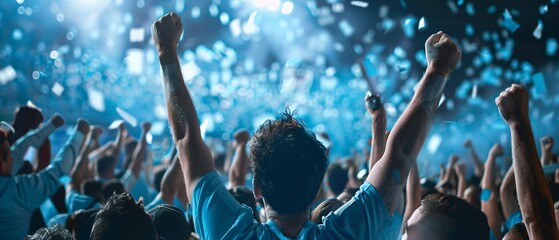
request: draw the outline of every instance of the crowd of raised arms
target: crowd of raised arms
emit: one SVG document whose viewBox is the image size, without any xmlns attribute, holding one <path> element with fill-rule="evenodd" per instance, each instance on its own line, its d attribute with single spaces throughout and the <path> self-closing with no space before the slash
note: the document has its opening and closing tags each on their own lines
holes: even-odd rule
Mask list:
<svg viewBox="0 0 559 240">
<path fill-rule="evenodd" d="M 559 161 L 552 153 L 553 137 L 541 137 L 541 152 L 539 156 L 529 117 L 528 92 L 524 86 L 515 84 L 505 89 L 495 101 L 494 111 L 499 111 L 510 130 L 512 153 L 505 153 L 501 145 L 495 144 L 487 154 L 476 152 L 476 142 L 468 140 L 464 143 L 475 169 L 473 176 L 466 175 L 465 161 L 459 162 L 458 156 L 450 156 L 448 164 L 440 167 L 440 175 L 422 179 L 416 161 L 435 118 L 437 108 L 447 80 L 461 59 L 461 52 L 451 38 L 443 32 L 434 33 L 425 42 L 427 67 L 413 98 L 390 132 L 386 128 L 386 113 L 378 95 L 366 94 L 365 105 L 371 116 L 372 139 L 368 153 L 363 156 L 353 156 L 340 161 L 329 161 L 329 148 L 317 139 L 329 139 L 323 132 L 318 137 L 288 110 L 278 109 L 280 113 L 276 119 L 267 121 L 251 134 L 239 126 L 227 156 L 216 154 L 203 140 L 196 110 L 189 91 L 182 76 L 177 49 L 183 30 L 180 17 L 171 12 L 152 24 L 152 35 L 159 56 L 165 101 L 174 144 L 158 166 L 148 166 L 151 149 L 145 140 L 152 124 L 143 122 L 141 136 L 134 140 L 123 122 L 118 126 L 115 140 L 102 144 L 103 127 L 90 125 L 84 118 L 79 120 L 63 148 L 51 159 L 49 135 L 65 124 L 64 118 L 55 113 L 45 122 L 40 110 L 26 106 L 15 109 L 13 123 L 0 123 L 0 239 L 326 239 L 405 239 L 409 240 L 478 239 L 559 239 L 559 171 L 543 171 Z M 500 176 L 496 161 L 507 154 L 513 156 L 506 176 Z M 488 155 L 484 163 L 478 155 Z"/>
</svg>

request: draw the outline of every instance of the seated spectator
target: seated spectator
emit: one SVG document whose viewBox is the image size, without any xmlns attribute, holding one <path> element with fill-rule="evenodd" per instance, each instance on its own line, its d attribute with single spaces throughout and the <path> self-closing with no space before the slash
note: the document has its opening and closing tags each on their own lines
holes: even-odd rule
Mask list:
<svg viewBox="0 0 559 240">
<path fill-rule="evenodd" d="M 110 198 L 97 214 L 95 220 L 91 234 L 91 240 L 114 239 L 136 239 L 140 240 L 145 239 L 153 240 L 157 239 L 157 236 L 155 228 L 149 216 L 145 213 L 141 198 L 137 203 L 130 194 L 125 192 L 119 195 L 115 195 Z"/>
</svg>

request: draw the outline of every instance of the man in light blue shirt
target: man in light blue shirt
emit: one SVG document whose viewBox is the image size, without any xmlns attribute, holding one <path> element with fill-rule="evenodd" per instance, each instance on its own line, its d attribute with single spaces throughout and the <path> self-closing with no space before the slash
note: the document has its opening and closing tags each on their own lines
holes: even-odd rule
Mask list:
<svg viewBox="0 0 559 240">
<path fill-rule="evenodd" d="M 460 60 L 460 52 L 454 43 L 441 32 L 432 35 L 426 42 L 426 49 L 429 66 L 417 89 L 413 99 L 396 124 L 388 139 L 385 153 L 373 169 L 358 193 L 346 204 L 326 217 L 323 224 L 317 225 L 309 221 L 310 206 L 318 191 L 326 170 L 327 160 L 324 147 L 308 129 L 287 110 L 277 120 L 265 122 L 255 133 L 250 145 L 249 157 L 254 175 L 252 183 L 255 197 L 263 200 L 268 221 L 264 224 L 256 222 L 250 209 L 241 205 L 233 199 L 219 180 L 209 149 L 203 141 L 195 108 L 181 73 L 177 51 L 177 46 L 183 30 L 180 16 L 170 12 L 152 25 L 153 40 L 158 52 L 161 66 L 165 98 L 171 127 L 178 152 L 188 196 L 191 203 L 196 231 L 201 239 L 382 239 L 386 227 L 390 225 L 390 218 L 397 204 L 396 198 L 401 194 L 409 172 L 427 136 L 448 76 Z"/>
<path fill-rule="evenodd" d="M 85 136 L 89 130 L 89 124 L 85 121 L 80 119 L 76 126 L 76 130 L 48 167 L 37 173 L 14 176 L 12 174 L 13 163 L 14 164 L 4 132 L 0 132 L 0 231 L 2 234 L 2 239 L 23 239 L 28 231 L 32 211 L 35 209 L 56 191 L 60 185 L 59 178 L 69 173 L 72 167 Z"/>
</svg>

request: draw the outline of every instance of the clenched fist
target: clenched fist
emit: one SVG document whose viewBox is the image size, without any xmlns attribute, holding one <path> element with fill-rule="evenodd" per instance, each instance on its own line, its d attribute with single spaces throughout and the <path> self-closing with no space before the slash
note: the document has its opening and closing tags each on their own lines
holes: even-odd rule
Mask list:
<svg viewBox="0 0 559 240">
<path fill-rule="evenodd" d="M 451 40 L 449 36 L 441 31 L 437 33 L 432 35 L 426 40 L 425 45 L 426 57 L 428 64 L 428 69 L 436 73 L 446 77 L 455 69 L 459 62 L 461 58 L 461 52 L 455 43 Z"/>
<path fill-rule="evenodd" d="M 182 24 L 181 19 L 178 15 L 172 12 L 165 15 L 158 20 L 153 23 L 152 28 L 152 34 L 154 43 L 158 51 L 159 57 L 162 64 L 170 64 L 176 62 L 163 62 L 168 61 L 176 57 L 176 51 L 179 40 L 183 32 L 183 28 Z M 178 57 L 177 62 L 178 64 Z"/>
<path fill-rule="evenodd" d="M 244 144 L 248 142 L 250 138 L 250 133 L 245 129 L 240 129 L 235 132 L 233 136 L 236 142 L 236 144 Z"/>
<path fill-rule="evenodd" d="M 500 95 L 495 101 L 501 115 L 507 124 L 510 126 L 513 124 L 524 123 L 529 123 L 528 112 L 528 94 L 524 86 L 517 84 L 513 84 L 512 86 L 503 91 Z"/>
<path fill-rule="evenodd" d="M 90 127 L 89 123 L 85 120 L 81 118 L 77 119 L 76 130 L 84 135 L 84 136 L 87 135 L 90 129 Z"/>
<path fill-rule="evenodd" d="M 51 116 L 51 120 L 50 120 L 55 127 L 58 128 L 64 125 L 65 124 L 65 120 L 57 113 L 55 113 Z"/>
<path fill-rule="evenodd" d="M 490 153 L 491 155 L 495 157 L 499 157 L 504 155 L 504 151 L 501 145 L 497 143 L 498 144 L 496 144 L 491 148 Z"/>
</svg>

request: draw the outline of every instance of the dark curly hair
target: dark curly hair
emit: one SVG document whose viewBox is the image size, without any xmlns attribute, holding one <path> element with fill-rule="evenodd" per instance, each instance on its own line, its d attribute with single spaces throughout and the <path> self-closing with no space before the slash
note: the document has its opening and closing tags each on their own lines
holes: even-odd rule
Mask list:
<svg viewBox="0 0 559 240">
<path fill-rule="evenodd" d="M 156 231 L 153 223 L 150 217 L 144 210 L 141 199 L 137 203 L 129 193 L 125 192 L 124 193 L 112 196 L 97 214 L 95 220 L 91 234 L 91 240 L 102 239 L 141 239 L 152 240 L 157 239 Z"/>
<path fill-rule="evenodd" d="M 287 109 L 283 113 L 278 115 L 276 120 L 267 120 L 255 133 L 250 144 L 250 151 L 249 156 L 256 186 L 260 188 L 263 197 L 273 210 L 281 214 L 292 214 L 301 212 L 308 208 L 315 197 L 322 183 L 327 165 L 326 149 L 311 131 L 306 128 L 303 122 L 294 118 L 291 110 Z"/>
</svg>

